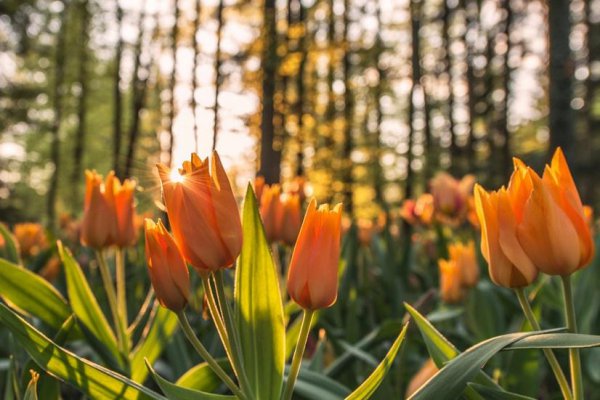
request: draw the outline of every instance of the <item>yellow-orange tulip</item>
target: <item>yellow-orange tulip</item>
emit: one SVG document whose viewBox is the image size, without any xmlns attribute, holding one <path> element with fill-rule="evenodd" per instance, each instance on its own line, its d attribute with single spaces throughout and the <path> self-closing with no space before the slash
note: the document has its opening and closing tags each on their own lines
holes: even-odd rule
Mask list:
<svg viewBox="0 0 600 400">
<path fill-rule="evenodd" d="M 147 264 L 150 277 L 153 286 L 157 297 L 161 305 L 175 312 L 181 311 L 187 305 L 189 296 L 189 273 L 183 257 L 177 245 L 172 236 L 168 233 L 160 220 L 155 224 L 151 219 L 145 219 L 145 244 Z"/>
<path fill-rule="evenodd" d="M 432 359 L 428 359 L 422 366 L 420 370 L 412 377 L 409 383 L 406 391 L 405 398 L 409 397 L 413 394 L 424 384 L 440 370 L 438 368 Z"/>
<path fill-rule="evenodd" d="M 14 226 L 13 231 L 16 240 L 19 246 L 21 256 L 26 258 L 37 255 L 41 251 L 48 247 L 48 241 L 43 227 L 38 223 L 19 223 Z"/>
<path fill-rule="evenodd" d="M 281 235 L 281 240 L 288 245 L 293 246 L 296 241 L 302 222 L 300 198 L 299 194 L 286 194 L 281 197 L 282 210 Z"/>
<path fill-rule="evenodd" d="M 430 189 L 434 199 L 434 203 L 436 211 L 444 216 L 454 217 L 462 217 L 466 213 L 468 198 L 472 190 L 475 180 L 473 175 L 466 175 L 459 181 L 449 174 L 444 172 L 439 172 L 430 182 Z"/>
<path fill-rule="evenodd" d="M 107 247 L 115 243 L 118 227 L 115 209 L 113 186 L 114 172 L 110 172 L 106 178 L 106 183 L 103 183 L 102 176 L 93 171 L 86 171 L 86 189 L 84 205 L 84 214 L 81 229 L 81 242 L 85 245 L 97 249 Z"/>
<path fill-rule="evenodd" d="M 281 200 L 281 188 L 279 184 L 267 185 L 264 186 L 261 199 L 260 212 L 264 227 L 267 240 L 271 243 L 278 241 L 281 237 L 282 223 L 284 210 Z"/>
<path fill-rule="evenodd" d="M 331 211 L 328 205 L 321 205 L 318 210 L 314 198 L 308 206 L 292 256 L 289 268 L 287 286 L 290 297 L 298 304 L 305 309 L 314 310 L 328 307 L 335 303 L 337 296 L 338 274 L 338 268 L 340 248 L 342 206 L 338 204 Z"/>
<path fill-rule="evenodd" d="M 209 164 L 208 159 L 201 160 L 196 154 L 192 154 L 191 161 L 184 162 L 178 173 L 161 164 L 158 165 L 164 200 L 174 236 L 186 260 L 203 274 L 232 266 L 241 250 L 242 242 L 242 230 L 238 207 L 227 176 L 217 153 L 215 151 Z"/>
<path fill-rule="evenodd" d="M 503 287 L 514 288 L 528 286 L 537 276 L 537 270 L 532 261 L 525 252 L 517 237 L 517 225 L 518 215 L 514 214 L 511 198 L 520 198 L 526 189 L 524 185 L 517 184 L 524 182 L 514 173 L 510 194 L 503 188 L 496 192 L 487 193 L 480 185 L 475 186 L 475 205 L 481 228 L 481 252 L 488 263 L 490 276 L 493 282 Z"/>
<path fill-rule="evenodd" d="M 117 220 L 117 229 L 115 237 L 115 244 L 120 247 L 125 247 L 134 245 L 137 240 L 137 235 L 135 225 L 135 217 L 134 196 L 135 182 L 126 178 L 122 184 L 117 177 L 112 179 L 112 188 L 115 205 L 115 212 Z"/>
<path fill-rule="evenodd" d="M 259 176 L 255 178 L 254 183 L 254 190 L 255 194 L 258 204 L 261 204 L 262 195 L 265 185 L 265 181 L 264 177 L 260 176 Z"/>
<path fill-rule="evenodd" d="M 442 300 L 446 303 L 451 304 L 460 302 L 464 297 L 465 293 L 462 282 L 462 272 L 457 262 L 440 259 L 438 262 L 440 274 L 440 293 Z"/>
<path fill-rule="evenodd" d="M 479 278 L 479 268 L 475 252 L 475 243 L 471 240 L 466 245 L 462 243 L 456 243 L 449 245 L 448 249 L 449 253 L 449 261 L 455 263 L 461 272 L 461 281 L 463 286 L 468 287 L 475 287 Z"/>
</svg>

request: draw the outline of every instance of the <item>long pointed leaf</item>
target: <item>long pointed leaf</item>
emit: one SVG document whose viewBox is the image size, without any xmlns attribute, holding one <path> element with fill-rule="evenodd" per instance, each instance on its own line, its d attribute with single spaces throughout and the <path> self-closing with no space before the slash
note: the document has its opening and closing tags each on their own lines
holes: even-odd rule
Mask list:
<svg viewBox="0 0 600 400">
<path fill-rule="evenodd" d="M 244 240 L 235 279 L 235 315 L 241 338 L 244 368 L 247 373 L 254 396 L 258 400 L 278 399 L 281 392 L 285 359 L 285 333 L 283 307 L 281 301 L 278 276 L 266 238 L 252 188 L 249 185 L 245 199 L 243 215 L 243 228 Z"/>
</svg>

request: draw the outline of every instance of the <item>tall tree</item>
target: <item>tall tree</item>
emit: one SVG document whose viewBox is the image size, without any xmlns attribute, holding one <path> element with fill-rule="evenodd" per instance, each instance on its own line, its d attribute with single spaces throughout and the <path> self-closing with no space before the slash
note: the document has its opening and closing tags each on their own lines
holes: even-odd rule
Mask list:
<svg viewBox="0 0 600 400">
<path fill-rule="evenodd" d="M 192 83 L 192 88 L 191 105 L 193 120 L 193 131 L 195 150 L 197 153 L 199 150 L 197 112 L 196 92 L 198 87 L 197 76 L 199 52 L 199 48 L 198 37 L 201 20 L 201 0 L 196 0 L 196 14 L 194 22 L 194 28 L 192 41 L 193 51 Z M 216 119 L 216 112 L 215 114 L 215 121 Z"/>
<path fill-rule="evenodd" d="M 298 39 L 298 51 L 300 55 L 300 59 L 299 70 L 297 74 L 297 110 L 298 126 L 297 130 L 298 140 L 298 149 L 296 157 L 296 176 L 304 176 L 304 148 L 305 138 L 303 118 L 305 110 L 304 104 L 305 102 L 305 76 L 307 53 L 306 55 L 307 46 L 306 39 L 307 35 L 306 31 L 307 27 L 306 20 L 306 10 L 301 0 L 296 0 L 298 11 L 298 24 L 300 37 Z"/>
<path fill-rule="evenodd" d="M 60 131 L 62 119 L 63 105 L 63 86 L 65 74 L 64 62 L 65 56 L 65 48 L 68 14 L 67 10 L 68 4 L 65 0 L 62 4 L 64 9 L 60 17 L 60 27 L 57 34 L 54 67 L 54 82 L 52 90 L 53 96 L 53 118 L 50 131 L 51 135 L 51 159 L 54 169 L 50 182 L 47 199 L 47 221 L 50 228 L 54 227 L 56 216 L 56 204 L 58 192 L 60 170 L 61 165 L 60 160 Z"/>
<path fill-rule="evenodd" d="M 450 151 L 452 159 L 452 164 L 453 170 L 456 166 L 458 151 L 456 137 L 454 113 L 455 104 L 453 72 L 452 70 L 453 66 L 451 49 L 452 45 L 452 39 L 450 35 L 452 11 L 448 0 L 443 0 L 443 20 L 442 33 L 444 41 L 444 54 L 445 58 L 444 62 L 445 74 L 447 78 L 448 86 L 448 97 L 447 106 L 448 128 L 450 136 Z"/>
<path fill-rule="evenodd" d="M 574 66 L 569 41 L 571 31 L 570 10 L 570 0 L 549 0 L 548 5 L 549 48 L 550 54 L 549 71 L 550 81 L 549 98 L 550 102 L 549 117 L 550 139 L 550 152 L 553 152 L 555 147 L 561 146 L 568 158 L 572 152 L 574 140 L 574 125 L 573 112 L 571 108 L 572 90 L 572 78 Z"/>
<path fill-rule="evenodd" d="M 383 27 L 381 15 L 381 6 L 378 1 L 376 4 L 376 14 L 378 25 L 378 30 L 375 43 L 375 53 L 374 64 L 377 71 L 378 80 L 374 92 L 374 96 L 376 119 L 376 128 L 374 140 L 374 155 L 375 181 L 374 185 L 375 193 L 375 198 L 378 204 L 385 210 L 387 210 L 387 205 L 384 198 L 384 185 L 385 181 L 381 161 L 382 153 L 381 138 L 383 122 L 383 111 L 381 105 L 381 100 L 384 90 L 384 85 L 387 81 L 386 77 L 386 73 L 381 64 L 381 59 L 384 48 L 381 32 Z"/>
<path fill-rule="evenodd" d="M 510 133 L 508 123 L 510 92 L 510 83 L 512 70 L 509 64 L 509 59 L 511 48 L 511 32 L 513 17 L 513 12 L 510 0 L 504 0 L 504 7 L 506 16 L 505 20 L 504 33 L 506 44 L 505 52 L 503 61 L 504 73 L 502 78 L 504 97 L 499 115 L 498 128 L 502 138 L 502 166 L 505 179 L 509 178 L 512 168 L 512 159 Z"/>
<path fill-rule="evenodd" d="M 212 149 L 215 151 L 216 147 L 219 125 L 219 108 L 218 99 L 222 82 L 221 65 L 221 45 L 223 22 L 224 0 L 219 0 L 217 11 L 217 29 L 216 33 L 217 39 L 217 43 L 214 62 L 215 79 L 214 112 L 213 139 Z"/>
<path fill-rule="evenodd" d="M 344 28 L 343 37 L 345 50 L 342 62 L 343 71 L 344 87 L 344 139 L 342 151 L 342 159 L 344 164 L 342 172 L 342 179 L 344 186 L 344 206 L 346 211 L 352 216 L 353 210 L 354 175 L 353 174 L 353 163 L 351 158 L 354 147 L 353 129 L 354 107 L 354 97 L 352 83 L 351 47 L 348 36 L 348 31 L 350 11 L 350 0 L 344 0 L 344 11 L 343 24 Z"/>
<path fill-rule="evenodd" d="M 120 161 L 122 132 L 122 96 L 120 87 L 121 79 L 121 65 L 123 44 L 122 31 L 122 26 L 123 12 L 119 0 L 115 0 L 118 37 L 115 53 L 115 61 L 113 81 L 113 98 L 114 103 L 113 110 L 113 169 L 118 176 L 120 173 Z"/>
<path fill-rule="evenodd" d="M 88 31 L 89 15 L 89 0 L 80 0 L 81 13 L 80 26 L 80 37 L 78 61 L 78 81 L 80 89 L 77 108 L 78 121 L 75 136 L 75 143 L 73 153 L 73 157 L 74 163 L 70 181 L 74 203 L 78 205 L 81 182 L 80 181 L 82 174 L 82 160 L 84 152 L 86 131 L 87 102 L 88 86 L 87 66 L 88 58 L 88 50 L 89 35 Z"/>
<path fill-rule="evenodd" d="M 267 184 L 279 183 L 280 175 L 281 149 L 277 147 L 274 125 L 274 110 L 275 76 L 277 65 L 276 15 L 275 0 L 264 0 L 263 56 L 262 99 L 261 140 L 261 150 L 259 175 L 263 176 Z"/>
<path fill-rule="evenodd" d="M 171 47 L 173 64 L 169 84 L 169 91 L 170 95 L 169 100 L 168 135 L 167 163 L 166 165 L 170 166 L 173 158 L 174 140 L 174 122 L 176 113 L 175 106 L 175 90 L 177 79 L 177 54 L 179 31 L 179 23 L 180 7 L 179 0 L 174 0 L 174 23 L 171 32 Z"/>
</svg>

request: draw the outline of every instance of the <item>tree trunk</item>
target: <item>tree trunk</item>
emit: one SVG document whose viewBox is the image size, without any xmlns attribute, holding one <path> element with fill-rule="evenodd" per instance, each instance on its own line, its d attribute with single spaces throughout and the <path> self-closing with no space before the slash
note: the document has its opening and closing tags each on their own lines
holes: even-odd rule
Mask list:
<svg viewBox="0 0 600 400">
<path fill-rule="evenodd" d="M 412 69 L 412 84 L 410 92 L 408 114 L 409 132 L 408 143 L 408 147 L 406 155 L 407 165 L 407 170 L 405 184 L 405 191 L 404 195 L 405 199 L 413 197 L 414 172 L 412 168 L 413 154 L 413 148 L 415 133 L 414 120 L 416 108 L 414 102 L 414 97 L 421 80 L 420 55 L 420 16 L 421 4 L 419 0 L 410 0 L 411 29 L 412 53 L 411 63 Z"/>
<path fill-rule="evenodd" d="M 68 14 L 67 10 L 68 6 L 68 2 L 63 2 L 64 8 L 61 17 L 61 25 L 57 37 L 55 56 L 54 83 L 53 88 L 53 110 L 54 116 L 51 128 L 51 159 L 54 169 L 50 182 L 47 199 L 47 209 L 48 227 L 52 229 L 54 227 L 56 218 L 56 206 L 59 182 L 60 168 L 60 131 L 63 107 L 63 97 L 64 67 L 65 52 L 66 30 Z"/>
<path fill-rule="evenodd" d="M 179 24 L 178 26 L 180 11 L 180 7 L 179 0 L 174 0 L 174 22 L 171 33 L 171 40 L 173 64 L 169 85 L 170 97 L 168 131 L 169 139 L 167 153 L 167 166 L 171 166 L 173 157 L 174 139 L 174 121 L 176 113 L 175 112 L 175 90 L 177 78 L 177 43 L 179 34 L 178 32 Z"/>
<path fill-rule="evenodd" d="M 275 0 L 264 0 L 264 23 L 263 40 L 264 44 L 263 59 L 262 98 L 261 143 L 261 159 L 259 172 L 258 174 L 264 177 L 267 184 L 271 184 L 279 182 L 280 178 L 280 170 L 281 150 L 276 142 L 274 126 L 274 106 L 275 78 L 277 62 L 276 43 L 276 19 Z"/>
<path fill-rule="evenodd" d="M 451 10 L 447 0 L 443 0 L 444 9 L 443 14 L 443 32 L 445 57 L 444 66 L 448 81 L 448 101 L 447 106 L 448 110 L 447 114 L 448 120 L 448 128 L 450 136 L 450 149 L 452 170 L 456 170 L 458 151 L 456 140 L 454 113 L 454 95 L 453 84 L 452 67 L 453 67 L 451 50 L 452 40 L 450 34 Z"/>
<path fill-rule="evenodd" d="M 218 99 L 222 82 L 221 67 L 221 45 L 223 21 L 224 0 L 219 0 L 217 11 L 217 44 L 214 63 L 215 73 L 215 88 L 214 111 L 213 140 L 213 144 L 212 146 L 213 152 L 216 148 L 217 138 L 219 126 L 219 108 Z"/>
<path fill-rule="evenodd" d="M 116 13 L 118 34 L 118 38 L 115 56 L 115 62 L 113 84 L 114 112 L 113 121 L 113 169 L 117 175 L 120 175 L 120 160 L 121 148 L 122 126 L 122 99 L 120 87 L 120 74 L 123 44 L 122 33 L 122 25 L 123 11 L 118 0 L 116 0 Z"/>
<path fill-rule="evenodd" d="M 140 80 L 140 73 L 142 69 L 141 63 L 144 31 L 144 22 L 146 18 L 146 1 L 143 0 L 138 25 L 138 37 L 135 49 L 135 58 L 134 67 L 132 75 L 132 94 L 131 117 L 131 122 L 129 132 L 129 141 L 126 155 L 125 166 L 123 177 L 131 177 L 133 164 L 135 157 L 135 151 L 139 135 L 141 112 L 144 106 L 144 102 L 146 93 L 149 70 Z"/>
<path fill-rule="evenodd" d="M 572 90 L 572 78 L 574 66 L 572 55 L 569 45 L 569 39 L 571 31 L 569 0 L 549 0 L 548 5 L 548 18 L 550 50 L 550 60 L 549 64 L 550 86 L 549 92 L 550 100 L 549 118 L 550 140 L 549 152 L 553 154 L 555 147 L 561 146 L 567 157 L 571 156 L 574 140 L 574 127 L 573 112 L 571 108 Z"/>
<path fill-rule="evenodd" d="M 81 0 L 81 14 L 80 29 L 81 41 L 79 45 L 79 50 L 78 81 L 80 88 L 77 110 L 78 119 L 75 137 L 73 156 L 74 163 L 70 181 L 71 181 L 72 195 L 74 205 L 79 206 L 80 192 L 81 183 L 83 158 L 85 143 L 86 132 L 87 98 L 88 89 L 87 82 L 88 78 L 87 73 L 88 47 L 89 38 L 88 29 L 89 17 L 88 0 Z"/>
<path fill-rule="evenodd" d="M 468 104 L 469 126 L 466 149 L 466 163 L 468 171 L 474 172 L 475 164 L 475 146 L 476 142 L 475 135 L 475 122 L 476 112 L 475 107 L 477 102 L 476 83 L 476 78 L 473 64 L 473 60 L 475 56 L 475 46 L 468 42 L 467 36 L 471 29 L 479 33 L 478 21 L 478 5 L 476 0 L 465 0 L 464 4 L 467 26 L 464 32 L 463 40 L 465 44 L 466 54 L 465 63 L 466 61 L 466 75 L 468 94 Z"/>
<path fill-rule="evenodd" d="M 193 133 L 196 154 L 199 150 L 197 112 L 196 92 L 197 92 L 197 75 L 199 53 L 198 32 L 200 27 L 201 17 L 201 0 L 196 0 L 196 17 L 194 21 L 193 42 L 193 58 L 194 56 L 192 74 L 192 89 L 191 106 L 193 118 Z M 215 121 L 216 119 L 216 112 L 215 114 Z"/>
<path fill-rule="evenodd" d="M 342 151 L 342 161 L 344 165 L 342 173 L 342 181 L 344 185 L 344 206 L 345 210 L 349 215 L 353 216 L 353 194 L 354 184 L 352 154 L 354 147 L 353 129 L 354 107 L 354 98 L 353 89 L 351 86 L 351 51 L 348 36 L 349 14 L 350 0 L 344 0 L 344 12 L 343 23 L 344 29 L 343 38 L 345 49 L 342 63 L 343 67 L 344 87 L 344 141 Z"/>
<path fill-rule="evenodd" d="M 510 33 L 512 25 L 513 15 L 510 0 L 505 0 L 504 7 L 506 11 L 505 29 L 504 31 L 506 43 L 506 51 L 503 62 L 504 68 L 503 84 L 504 98 L 500 115 L 498 127 L 502 137 L 502 165 L 504 177 L 507 180 L 510 176 L 512 169 L 512 158 L 510 137 L 510 133 L 508 125 L 509 101 L 510 93 L 510 83 L 512 71 L 509 65 L 509 54 L 511 50 L 511 38 Z"/>
<path fill-rule="evenodd" d="M 378 2 L 376 13 L 378 24 L 378 32 L 375 44 L 376 49 L 374 62 L 378 75 L 378 81 L 375 89 L 374 96 L 376 119 L 376 128 L 374 142 L 374 158 L 375 180 L 374 185 L 375 195 L 375 199 L 381 208 L 387 212 L 388 208 L 384 196 L 384 190 L 385 180 L 381 163 L 382 150 L 381 141 L 381 133 L 383 122 L 383 112 L 380 101 L 384 91 L 384 82 L 387 82 L 386 76 L 386 72 L 381 66 L 381 58 L 384 48 L 384 44 L 381 35 L 382 29 L 381 8 Z"/>
</svg>

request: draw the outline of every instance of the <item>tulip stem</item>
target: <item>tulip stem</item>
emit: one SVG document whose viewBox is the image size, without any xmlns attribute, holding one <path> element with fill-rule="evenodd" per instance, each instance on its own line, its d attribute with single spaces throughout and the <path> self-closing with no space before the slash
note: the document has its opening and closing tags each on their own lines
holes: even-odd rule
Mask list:
<svg viewBox="0 0 600 400">
<path fill-rule="evenodd" d="M 183 310 L 176 313 L 178 318 L 178 319 L 184 333 L 189 341 L 198 353 L 207 363 L 213 371 L 234 394 L 240 399 L 246 399 L 246 397 L 237 386 L 234 382 L 221 367 L 202 344 L 195 335 Z"/>
<path fill-rule="evenodd" d="M 314 311 L 305 309 L 303 313 L 303 317 L 300 332 L 294 353 L 290 370 L 287 379 L 285 389 L 281 398 L 283 400 L 290 400 L 292 397 L 294 386 L 299 373 L 307 341 L 311 326 Z"/>
<path fill-rule="evenodd" d="M 569 351 L 569 356 L 571 372 L 571 383 L 573 388 L 574 400 L 582 400 L 584 397 L 582 373 L 579 349 L 575 348 L 571 348 Z M 575 311 L 571 287 L 570 275 L 561 276 L 564 296 L 564 305 L 565 315 L 568 331 L 572 333 L 578 333 Z"/>
<path fill-rule="evenodd" d="M 239 379 L 243 388 L 250 393 L 250 385 L 246 373 L 242 366 L 243 355 L 242 350 L 240 337 L 233 320 L 230 304 L 227 300 L 224 289 L 223 272 L 222 270 L 217 270 L 213 275 L 218 301 L 221 307 L 221 311 L 230 342 L 234 356 L 234 365 L 236 364 Z"/>
<path fill-rule="evenodd" d="M 96 255 L 98 260 L 100 273 L 106 293 L 117 335 L 118 346 L 120 350 L 124 355 L 128 355 L 128 350 L 125 328 L 122 324 L 122 320 L 119 316 L 118 304 L 114 286 L 109 268 L 106 262 L 103 251 L 97 251 Z"/>
<path fill-rule="evenodd" d="M 543 352 L 554 374 L 559 385 L 564 399 L 569 400 L 573 399 L 567 379 L 554 353 L 551 349 L 545 348 Z M 515 292 L 525 316 L 532 328 L 537 331 L 542 330 L 532 310 L 523 288 L 515 288 Z"/>
<path fill-rule="evenodd" d="M 123 326 L 126 327 L 128 326 L 128 315 L 127 311 L 126 288 L 125 261 L 125 249 L 117 247 L 115 255 L 116 292 L 118 308 L 120 317 L 121 317 Z"/>
</svg>

